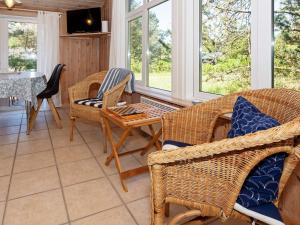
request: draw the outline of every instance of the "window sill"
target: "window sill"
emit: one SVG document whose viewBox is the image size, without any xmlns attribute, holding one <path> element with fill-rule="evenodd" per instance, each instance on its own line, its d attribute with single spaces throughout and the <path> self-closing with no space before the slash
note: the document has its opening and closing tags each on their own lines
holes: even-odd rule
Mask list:
<svg viewBox="0 0 300 225">
<path fill-rule="evenodd" d="M 193 101 L 177 99 L 173 97 L 172 98 L 171 92 L 166 91 L 153 88 L 151 88 L 139 85 L 136 85 L 136 92 L 145 96 L 151 97 L 156 99 L 176 105 L 184 107 L 188 107 L 193 105 L 192 102 Z"/>
</svg>

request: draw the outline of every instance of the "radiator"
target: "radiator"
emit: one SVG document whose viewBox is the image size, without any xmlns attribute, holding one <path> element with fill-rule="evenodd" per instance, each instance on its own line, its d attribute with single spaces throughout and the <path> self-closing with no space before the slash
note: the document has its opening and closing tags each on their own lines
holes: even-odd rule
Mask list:
<svg viewBox="0 0 300 225">
<path fill-rule="evenodd" d="M 180 109 L 177 107 L 173 106 L 166 103 L 163 103 L 143 96 L 140 97 L 140 102 L 143 103 L 154 106 L 158 108 L 162 109 L 166 111 L 170 112 Z M 151 136 L 152 136 L 150 131 L 148 127 L 142 127 L 141 130 Z M 153 127 L 156 133 L 161 127 L 161 125 L 159 124 L 154 124 Z M 162 140 L 161 137 L 160 140 Z"/>
</svg>

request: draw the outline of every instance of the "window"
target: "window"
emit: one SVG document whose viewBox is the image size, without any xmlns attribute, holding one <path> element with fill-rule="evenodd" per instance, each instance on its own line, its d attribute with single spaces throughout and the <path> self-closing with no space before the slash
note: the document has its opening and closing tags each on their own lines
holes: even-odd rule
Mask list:
<svg viewBox="0 0 300 225">
<path fill-rule="evenodd" d="M 298 0 L 274 0 L 274 86 L 278 88 L 288 88 L 300 90 L 300 65 L 299 61 L 300 57 L 300 5 Z"/>
<path fill-rule="evenodd" d="M 140 7 L 141 5 L 142 7 L 143 1 L 144 0 L 129 0 L 128 5 L 128 11 L 131 11 L 136 9 Z"/>
<path fill-rule="evenodd" d="M 128 12 L 127 16 L 128 26 L 128 67 L 135 73 L 137 82 L 138 80 L 141 85 L 148 87 L 167 91 L 171 91 L 171 74 L 172 32 L 172 0 L 143 1 L 133 0 L 128 0 Z"/>
<path fill-rule="evenodd" d="M 9 70 L 12 71 L 36 71 L 37 67 L 37 25 L 33 23 L 13 21 L 8 21 L 8 40 L 9 52 L 8 56 Z"/>
<path fill-rule="evenodd" d="M 250 17 L 251 13 L 250 9 L 251 5 L 251 0 L 236 0 L 232 1 L 224 0 L 202 0 L 202 12 L 200 17 L 201 35 L 201 59 L 202 65 L 200 65 L 201 77 L 199 87 L 200 91 L 218 94 L 226 94 L 243 90 L 250 88 L 251 59 L 250 32 Z"/>
<path fill-rule="evenodd" d="M 149 87 L 161 89 L 171 91 L 171 46 L 172 42 L 171 29 L 171 1 L 167 1 L 149 10 L 149 37 L 148 41 L 149 45 L 149 68 L 148 66 L 149 74 Z"/>
<path fill-rule="evenodd" d="M 129 68 L 134 72 L 136 81 L 137 80 L 142 80 L 142 30 L 142 16 L 128 22 L 129 32 Z"/>
</svg>

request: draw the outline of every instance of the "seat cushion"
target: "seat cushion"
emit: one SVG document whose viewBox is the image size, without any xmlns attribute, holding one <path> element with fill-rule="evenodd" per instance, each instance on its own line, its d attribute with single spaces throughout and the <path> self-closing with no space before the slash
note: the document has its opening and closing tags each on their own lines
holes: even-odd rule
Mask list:
<svg viewBox="0 0 300 225">
<path fill-rule="evenodd" d="M 74 101 L 74 103 L 80 105 L 84 105 L 97 108 L 102 108 L 102 100 L 101 100 L 97 98 L 88 98 L 86 99 L 82 99 Z"/>
<path fill-rule="evenodd" d="M 285 153 L 279 153 L 268 157 L 259 163 L 249 174 L 245 181 L 238 197 L 237 202 L 244 207 L 248 208 L 272 202 L 277 198 L 279 183 L 281 176 L 286 155 Z M 261 130 L 265 130 L 280 125 L 277 120 L 261 112 L 251 103 L 242 97 L 238 97 L 233 110 L 232 121 L 232 127 L 227 136 L 231 138 L 244 135 L 249 133 L 253 133 Z"/>
<path fill-rule="evenodd" d="M 185 143 L 171 140 L 168 140 L 164 141 L 163 145 L 162 150 L 170 150 L 179 149 L 177 148 L 183 147 L 192 146 L 192 145 Z"/>
<path fill-rule="evenodd" d="M 270 225 L 284 225 L 284 224 L 280 215 L 278 208 L 272 203 L 265 204 L 258 206 L 247 208 L 237 203 L 234 205 L 234 209 L 237 211 L 250 217 L 258 220 Z"/>
</svg>

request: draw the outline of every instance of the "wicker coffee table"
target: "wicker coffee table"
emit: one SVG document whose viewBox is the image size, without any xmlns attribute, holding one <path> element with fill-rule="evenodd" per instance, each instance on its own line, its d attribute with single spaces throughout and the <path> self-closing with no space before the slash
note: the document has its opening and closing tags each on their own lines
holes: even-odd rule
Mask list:
<svg viewBox="0 0 300 225">
<path fill-rule="evenodd" d="M 144 155 L 152 146 L 156 146 L 157 150 L 162 149 L 158 140 L 162 133 L 161 127 L 156 133 L 154 130 L 152 125 L 161 123 L 161 117 L 165 112 L 171 112 L 167 109 L 161 109 L 154 106 L 142 103 L 128 105 L 136 109 L 143 112 L 145 114 L 142 116 L 132 116 L 122 117 L 115 114 L 109 109 L 102 109 L 101 114 L 103 118 L 106 130 L 106 134 L 108 139 L 111 144 L 112 148 L 112 153 L 107 157 L 105 165 L 108 166 L 112 160 L 115 160 L 115 164 L 118 172 L 123 189 L 126 193 L 128 191 L 127 186 L 124 180 L 130 177 L 143 173 L 148 172 L 148 166 L 144 166 L 130 170 L 124 171 L 123 172 L 120 157 L 137 152 L 141 152 L 141 155 Z M 148 126 L 152 134 L 152 137 L 148 144 L 145 147 L 124 152 L 120 154 L 120 149 L 125 142 L 127 137 L 131 134 L 133 129 L 139 128 L 144 126 Z M 112 130 L 110 122 L 114 124 L 123 129 L 123 133 L 117 143 L 113 140 Z"/>
</svg>

